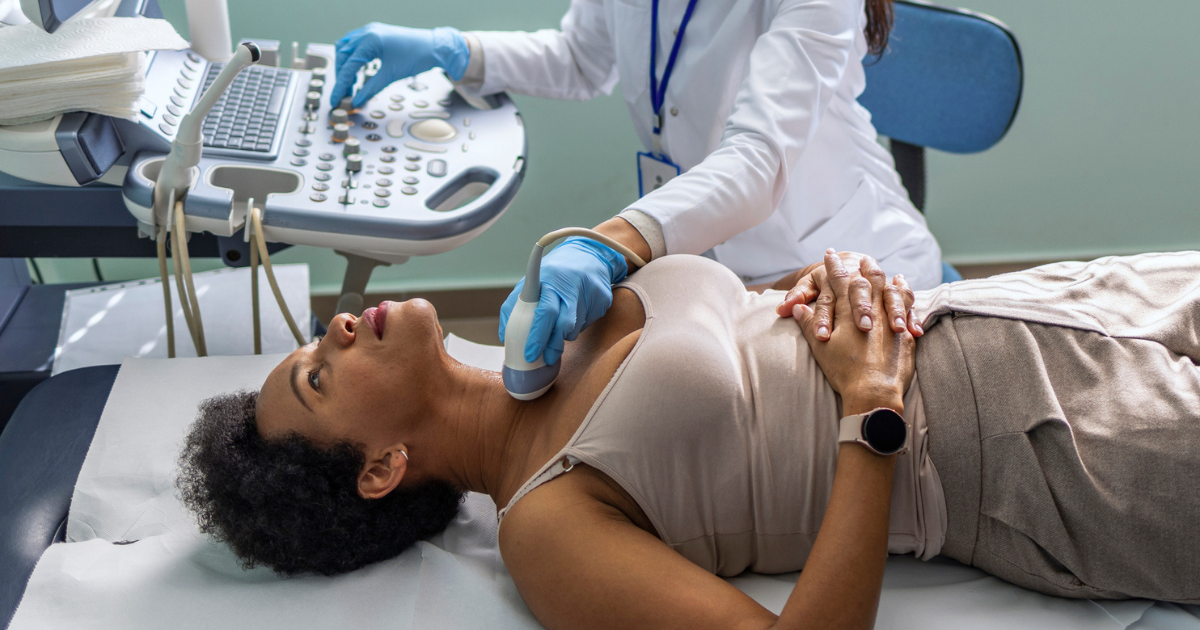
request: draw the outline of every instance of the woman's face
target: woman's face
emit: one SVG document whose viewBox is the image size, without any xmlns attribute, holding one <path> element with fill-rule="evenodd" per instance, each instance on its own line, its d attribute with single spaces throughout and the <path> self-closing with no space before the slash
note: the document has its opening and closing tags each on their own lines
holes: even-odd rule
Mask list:
<svg viewBox="0 0 1200 630">
<path fill-rule="evenodd" d="M 331 321 L 327 335 L 320 341 L 297 349 L 273 370 L 264 384 L 257 405 L 257 425 L 260 434 L 268 440 L 294 431 L 316 442 L 325 444 L 346 440 L 370 447 L 398 437 L 394 433 L 410 418 L 419 418 L 428 398 L 429 386 L 437 374 L 443 374 L 446 357 L 435 309 L 425 300 L 415 299 L 400 303 L 391 301 L 366 310 L 361 317 L 341 313 Z"/>
</svg>

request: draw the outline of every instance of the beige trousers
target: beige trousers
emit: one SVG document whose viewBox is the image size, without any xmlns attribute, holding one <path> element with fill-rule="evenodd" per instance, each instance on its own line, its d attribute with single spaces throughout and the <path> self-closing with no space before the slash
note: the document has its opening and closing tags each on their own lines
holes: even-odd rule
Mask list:
<svg viewBox="0 0 1200 630">
<path fill-rule="evenodd" d="M 1019 585 L 1058 596 L 1086 598 L 1141 597 L 1189 603 L 1200 603 L 1200 368 L 1200 252 L 1105 258 L 1088 263 L 1058 263 L 1023 272 L 947 285 L 918 295 L 918 309 L 928 332 L 917 345 L 917 367 L 928 418 L 930 454 L 942 480 L 948 510 L 948 533 L 942 553 Z"/>
</svg>

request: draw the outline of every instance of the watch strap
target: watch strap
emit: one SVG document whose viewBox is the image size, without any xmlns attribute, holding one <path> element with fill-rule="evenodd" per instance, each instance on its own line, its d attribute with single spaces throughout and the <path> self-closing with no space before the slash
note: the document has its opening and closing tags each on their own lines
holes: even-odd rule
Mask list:
<svg viewBox="0 0 1200 630">
<path fill-rule="evenodd" d="M 840 421 L 840 426 L 838 443 L 852 442 L 856 442 L 862 439 L 862 424 L 868 414 L 864 413 L 843 417 Z"/>
</svg>

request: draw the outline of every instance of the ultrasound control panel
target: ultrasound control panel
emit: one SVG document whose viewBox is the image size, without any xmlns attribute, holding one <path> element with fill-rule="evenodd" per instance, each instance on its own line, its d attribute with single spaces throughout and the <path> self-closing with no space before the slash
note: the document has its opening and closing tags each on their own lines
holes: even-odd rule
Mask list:
<svg viewBox="0 0 1200 630">
<path fill-rule="evenodd" d="M 387 261 L 438 253 L 461 245 L 489 227 L 511 203 L 524 175 L 526 143 L 522 117 L 506 94 L 489 98 L 489 109 L 478 109 L 465 101 L 440 69 L 394 83 L 356 111 L 347 99 L 331 108 L 334 49 L 327 45 L 309 45 L 303 70 L 253 66 L 244 71 L 203 123 L 204 147 L 198 180 L 183 202 L 188 230 L 204 230 L 228 237 L 243 227 L 249 202 L 262 208 L 266 240 L 335 248 Z M 123 187 L 127 207 L 142 223 L 150 224 L 153 182 L 165 156 L 159 151 L 144 151 L 133 157 Z M 185 56 L 179 69 L 189 88 L 201 88 L 221 69 L 215 64 L 191 70 Z M 160 123 L 172 132 L 183 109 L 172 100 Z M 199 91 L 187 92 L 180 82 L 175 96 L 190 107 Z M 360 83 L 375 70 L 369 64 L 360 75 Z"/>
</svg>

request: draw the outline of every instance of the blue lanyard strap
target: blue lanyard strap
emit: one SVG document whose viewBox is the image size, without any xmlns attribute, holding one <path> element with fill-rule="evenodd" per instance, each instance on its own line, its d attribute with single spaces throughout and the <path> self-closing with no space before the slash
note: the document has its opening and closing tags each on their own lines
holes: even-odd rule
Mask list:
<svg viewBox="0 0 1200 630">
<path fill-rule="evenodd" d="M 656 75 L 657 62 L 658 14 L 659 0 L 653 0 L 650 64 L 650 79 L 652 104 L 654 111 L 653 133 L 657 135 L 661 133 L 662 121 L 661 111 L 668 83 L 688 24 L 698 0 L 690 0 L 676 36 L 660 85 Z"/>
</svg>

